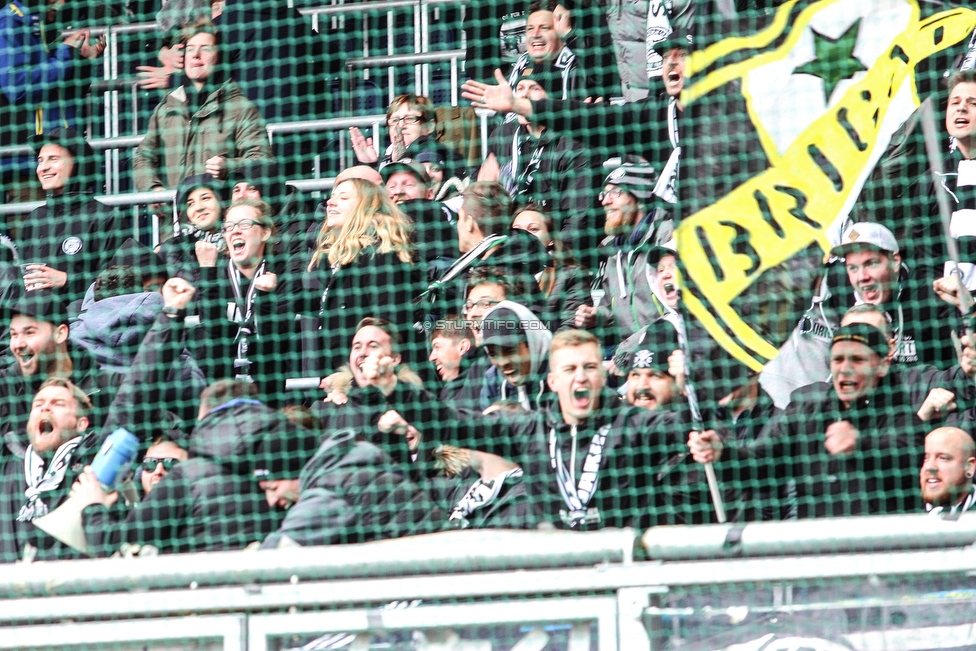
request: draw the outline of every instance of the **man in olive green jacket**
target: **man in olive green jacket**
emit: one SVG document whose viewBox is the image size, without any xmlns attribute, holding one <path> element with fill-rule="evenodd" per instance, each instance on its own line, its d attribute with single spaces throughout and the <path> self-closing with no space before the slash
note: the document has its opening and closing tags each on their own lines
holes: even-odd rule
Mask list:
<svg viewBox="0 0 976 651">
<path fill-rule="evenodd" d="M 181 180 L 187 176 L 208 173 L 217 178 L 226 178 L 248 160 L 273 159 L 264 123 L 257 109 L 243 94 L 239 86 L 231 79 L 224 80 L 218 65 L 219 38 L 212 26 L 198 26 L 188 30 L 184 51 L 184 83 L 165 97 L 155 110 L 150 120 L 148 133 L 134 153 L 134 184 L 139 191 L 176 188 Z"/>
</svg>

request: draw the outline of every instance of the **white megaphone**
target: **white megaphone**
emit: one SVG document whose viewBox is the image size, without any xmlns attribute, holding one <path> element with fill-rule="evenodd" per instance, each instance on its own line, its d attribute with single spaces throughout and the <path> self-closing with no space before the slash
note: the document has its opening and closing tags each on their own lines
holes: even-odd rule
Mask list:
<svg viewBox="0 0 976 651">
<path fill-rule="evenodd" d="M 85 507 L 80 500 L 74 497 L 70 497 L 56 509 L 41 517 L 36 518 L 31 521 L 36 527 L 74 549 L 86 555 L 90 555 L 89 550 L 82 523 L 82 513 Z"/>
</svg>

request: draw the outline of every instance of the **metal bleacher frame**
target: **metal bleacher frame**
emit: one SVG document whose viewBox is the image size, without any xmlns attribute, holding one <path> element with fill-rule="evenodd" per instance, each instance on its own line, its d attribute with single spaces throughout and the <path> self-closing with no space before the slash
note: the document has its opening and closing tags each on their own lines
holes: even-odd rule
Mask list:
<svg viewBox="0 0 976 651">
<path fill-rule="evenodd" d="M 495 625 L 526 634 L 537 627 L 560 626 L 568 633 L 567 651 L 662 650 L 668 623 L 695 616 L 714 620 L 714 627 L 735 633 L 736 619 L 751 613 L 760 621 L 738 631 L 744 640 L 765 635 L 764 619 L 802 615 L 817 619 L 831 612 L 955 605 L 976 614 L 976 594 L 965 590 L 976 575 L 976 514 L 965 514 L 956 522 L 923 515 L 866 517 L 830 520 L 650 529 L 643 539 L 650 560 L 634 559 L 635 530 L 611 529 L 588 533 L 556 531 L 458 531 L 354 545 L 55 562 L 7 566 L 0 579 L 0 647 L 53 650 L 75 645 L 144 642 L 218 641 L 222 650 L 266 651 L 278 638 L 343 633 L 358 637 L 350 649 L 367 649 L 370 636 L 397 631 L 437 634 L 449 629 L 492 631 Z M 976 627 L 971 616 L 966 624 L 886 627 L 872 624 L 847 632 L 821 632 L 848 642 L 872 640 L 845 648 L 908 651 L 936 648 L 936 638 L 955 640 L 949 647 L 976 645 Z M 846 597 L 825 601 L 795 596 L 792 588 L 844 582 L 865 599 L 859 604 Z M 949 575 L 961 589 L 955 596 L 914 594 L 911 581 Z M 693 607 L 679 599 L 690 591 L 701 591 L 703 603 L 713 594 L 719 604 Z M 881 594 L 874 589 L 889 582 L 896 591 Z M 732 530 L 741 534 L 740 543 L 729 543 Z M 482 649 L 486 646 L 451 646 L 455 649 Z"/>
<path fill-rule="evenodd" d="M 389 100 L 401 90 L 394 87 L 396 67 L 414 66 L 414 93 L 423 94 L 430 88 L 430 64 L 438 62 L 450 62 L 452 88 L 451 103 L 456 107 L 459 97 L 458 90 L 464 57 L 464 49 L 428 52 L 429 40 L 430 12 L 442 6 L 464 7 L 470 0 L 380 0 L 300 8 L 298 12 L 309 18 L 313 29 L 317 29 L 321 18 L 386 13 L 388 26 L 393 24 L 393 11 L 413 7 L 414 54 L 393 54 L 392 28 L 388 28 L 388 54 L 370 56 L 367 38 L 363 39 L 363 56 L 345 60 L 341 83 L 343 94 L 343 111 L 348 117 L 273 123 L 267 124 L 267 134 L 273 145 L 276 134 L 338 132 L 340 162 L 344 167 L 355 163 L 345 130 L 353 126 L 369 128 L 378 154 L 384 140 L 385 114 L 354 115 L 350 94 L 356 72 L 368 79 L 372 69 L 386 68 Z M 105 193 L 95 197 L 100 203 L 121 208 L 133 207 L 133 236 L 139 238 L 138 208 L 143 205 L 175 202 L 175 191 L 121 193 L 120 166 L 121 152 L 136 148 L 144 135 L 122 135 L 120 103 L 125 93 L 130 96 L 132 114 L 137 116 L 138 94 L 134 78 L 119 77 L 118 38 L 120 34 L 155 31 L 155 22 L 90 27 L 93 35 L 106 34 L 107 45 L 103 63 L 103 80 L 93 83 L 89 98 L 90 106 L 101 98 L 105 125 L 102 137 L 95 137 L 89 124 L 85 135 L 94 150 L 104 154 Z M 321 177 L 316 160 L 312 178 L 288 180 L 286 184 L 302 192 L 315 193 L 331 189 L 335 177 Z M 27 214 L 44 203 L 39 201 L 0 204 L 0 217 Z M 0 156 L 31 156 L 32 150 L 25 146 L 0 147 Z M 483 152 L 486 156 L 488 119 L 494 112 L 479 110 Z M 159 243 L 159 220 L 153 219 L 151 239 L 152 244 Z M 369 30 L 368 22 L 363 20 L 363 35 Z"/>
</svg>

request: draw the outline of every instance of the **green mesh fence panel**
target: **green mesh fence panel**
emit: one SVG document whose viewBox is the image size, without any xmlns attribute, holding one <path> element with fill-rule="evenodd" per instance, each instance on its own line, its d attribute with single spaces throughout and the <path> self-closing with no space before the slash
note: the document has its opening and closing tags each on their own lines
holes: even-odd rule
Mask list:
<svg viewBox="0 0 976 651">
<path fill-rule="evenodd" d="M 973 441 L 976 257 L 976 12 L 964 3 L 909 0 L 754 2 L 369 2 L 326 4 L 246 0 L 60 4 L 18 0 L 0 8 L 0 559 L 11 573 L 0 572 L 0 648 L 548 649 L 974 649 L 970 543 L 976 460 Z"/>
</svg>

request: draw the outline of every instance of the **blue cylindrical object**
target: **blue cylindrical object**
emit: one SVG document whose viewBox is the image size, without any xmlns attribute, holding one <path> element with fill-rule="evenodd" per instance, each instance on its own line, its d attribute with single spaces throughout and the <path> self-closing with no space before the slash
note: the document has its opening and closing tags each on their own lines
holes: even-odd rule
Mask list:
<svg viewBox="0 0 976 651">
<path fill-rule="evenodd" d="M 117 482 L 124 477 L 136 459 L 139 449 L 139 438 L 124 428 L 118 428 L 107 438 L 91 464 L 92 470 L 102 485 L 108 489 L 114 489 Z"/>
</svg>

